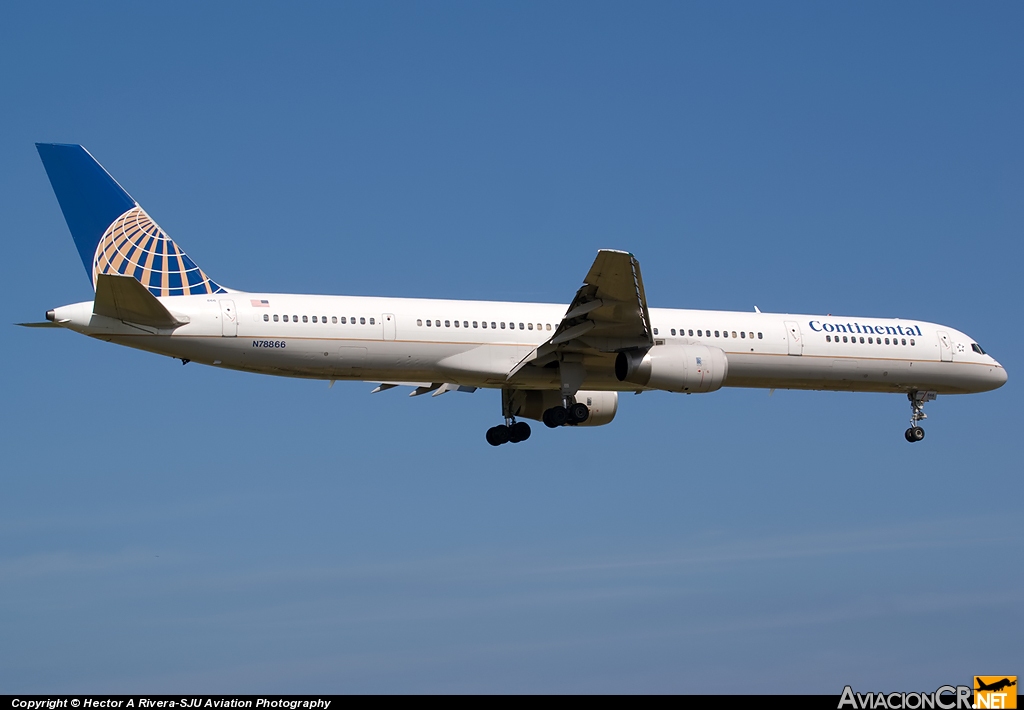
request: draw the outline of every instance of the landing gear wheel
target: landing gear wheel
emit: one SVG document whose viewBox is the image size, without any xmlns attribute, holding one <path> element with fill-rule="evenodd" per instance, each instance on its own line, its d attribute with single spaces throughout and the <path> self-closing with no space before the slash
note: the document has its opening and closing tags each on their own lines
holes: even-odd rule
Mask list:
<svg viewBox="0 0 1024 710">
<path fill-rule="evenodd" d="M 508 441 L 512 443 L 518 443 L 527 440 L 531 434 L 531 427 L 525 422 L 517 422 L 509 427 L 509 436 Z"/>
<path fill-rule="evenodd" d="M 585 403 L 578 402 L 570 406 L 569 413 L 569 421 L 574 424 L 582 424 L 588 420 L 590 414 L 589 409 Z"/>
<path fill-rule="evenodd" d="M 509 427 L 504 425 L 500 425 L 488 429 L 485 437 L 488 443 L 493 446 L 499 446 L 510 441 L 510 434 Z"/>
<path fill-rule="evenodd" d="M 912 408 L 912 413 L 910 421 L 911 426 L 905 431 L 905 438 L 911 443 L 923 440 L 925 434 L 923 428 L 919 427 L 919 422 L 927 419 L 927 415 L 923 412 L 924 403 L 935 400 L 937 395 L 935 391 L 914 391 L 907 394 Z"/>
<path fill-rule="evenodd" d="M 565 407 L 557 406 L 545 411 L 542 418 L 545 425 L 552 429 L 566 424 L 569 414 Z"/>
</svg>

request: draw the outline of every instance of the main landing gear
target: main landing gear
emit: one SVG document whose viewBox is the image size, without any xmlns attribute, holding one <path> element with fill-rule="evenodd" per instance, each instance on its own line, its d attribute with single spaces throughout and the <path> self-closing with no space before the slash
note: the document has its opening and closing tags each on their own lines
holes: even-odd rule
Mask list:
<svg viewBox="0 0 1024 710">
<path fill-rule="evenodd" d="M 923 440 L 925 436 L 925 431 L 919 424 L 920 421 L 926 419 L 927 417 L 923 410 L 924 404 L 929 401 L 936 399 L 936 392 L 923 392 L 916 391 L 908 393 L 908 398 L 911 404 L 912 409 L 912 413 L 910 421 L 911 426 L 905 431 L 905 437 L 908 442 L 913 443 Z"/>
<path fill-rule="evenodd" d="M 588 420 L 590 415 L 589 407 L 581 402 L 572 402 L 571 400 L 566 402 L 566 406 L 556 406 L 548 409 L 543 413 L 542 418 L 545 425 L 550 428 L 554 428 L 567 425 L 571 426 L 581 424 Z"/>
<path fill-rule="evenodd" d="M 518 443 L 527 440 L 531 434 L 531 427 L 525 422 L 517 422 L 512 418 L 506 418 L 506 424 L 493 427 L 487 430 L 486 435 L 486 439 L 489 444 L 493 446 L 498 446 L 507 443 Z"/>
</svg>

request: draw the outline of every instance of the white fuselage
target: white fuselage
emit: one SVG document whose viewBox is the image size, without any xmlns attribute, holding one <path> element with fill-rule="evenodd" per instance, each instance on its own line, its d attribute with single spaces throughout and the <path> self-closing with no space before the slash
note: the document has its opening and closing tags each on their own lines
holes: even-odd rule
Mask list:
<svg viewBox="0 0 1024 710">
<path fill-rule="evenodd" d="M 211 296 L 161 297 L 168 311 L 188 323 L 170 331 L 139 327 L 94 314 L 92 301 L 56 308 L 54 320 L 68 328 L 99 339 L 204 364 L 264 374 L 331 380 L 444 383 L 480 387 L 559 388 L 558 369 L 524 368 L 508 381 L 507 374 L 536 348 L 550 338 L 567 310 L 562 304 L 271 294 L 233 292 Z M 699 344 L 720 347 L 728 357 L 728 374 L 723 386 L 889 392 L 932 391 L 949 394 L 979 392 L 999 388 L 1007 379 L 1004 368 L 962 332 L 936 324 L 911 320 L 650 308 L 655 344 Z M 618 380 L 605 361 L 598 367 L 589 367 L 582 389 L 630 391 L 644 389 Z"/>
</svg>

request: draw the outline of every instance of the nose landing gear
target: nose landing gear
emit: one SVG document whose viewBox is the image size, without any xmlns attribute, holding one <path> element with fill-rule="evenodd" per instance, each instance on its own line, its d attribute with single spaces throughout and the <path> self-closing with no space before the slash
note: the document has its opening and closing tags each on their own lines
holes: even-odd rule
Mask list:
<svg viewBox="0 0 1024 710">
<path fill-rule="evenodd" d="M 925 433 L 919 422 L 927 418 L 923 410 L 924 404 L 929 401 L 935 400 L 937 395 L 934 391 L 923 392 L 917 391 L 908 393 L 908 398 L 911 404 L 912 409 L 912 413 L 910 421 L 911 426 L 905 431 L 905 437 L 908 442 L 913 443 L 923 440 Z"/>
</svg>

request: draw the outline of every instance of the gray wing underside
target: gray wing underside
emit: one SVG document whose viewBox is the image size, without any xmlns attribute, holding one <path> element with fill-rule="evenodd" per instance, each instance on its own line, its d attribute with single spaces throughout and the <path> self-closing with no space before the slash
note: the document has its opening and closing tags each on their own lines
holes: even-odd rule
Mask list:
<svg viewBox="0 0 1024 710">
<path fill-rule="evenodd" d="M 609 368 L 617 352 L 630 349 L 652 347 L 653 339 L 648 308 L 639 263 L 631 253 L 613 250 L 600 250 L 592 266 L 551 338 L 534 350 L 509 373 L 507 379 L 512 380 L 519 371 L 528 366 L 539 367 L 559 359 L 563 354 L 572 353 L 583 355 L 589 360 L 608 360 Z"/>
</svg>

